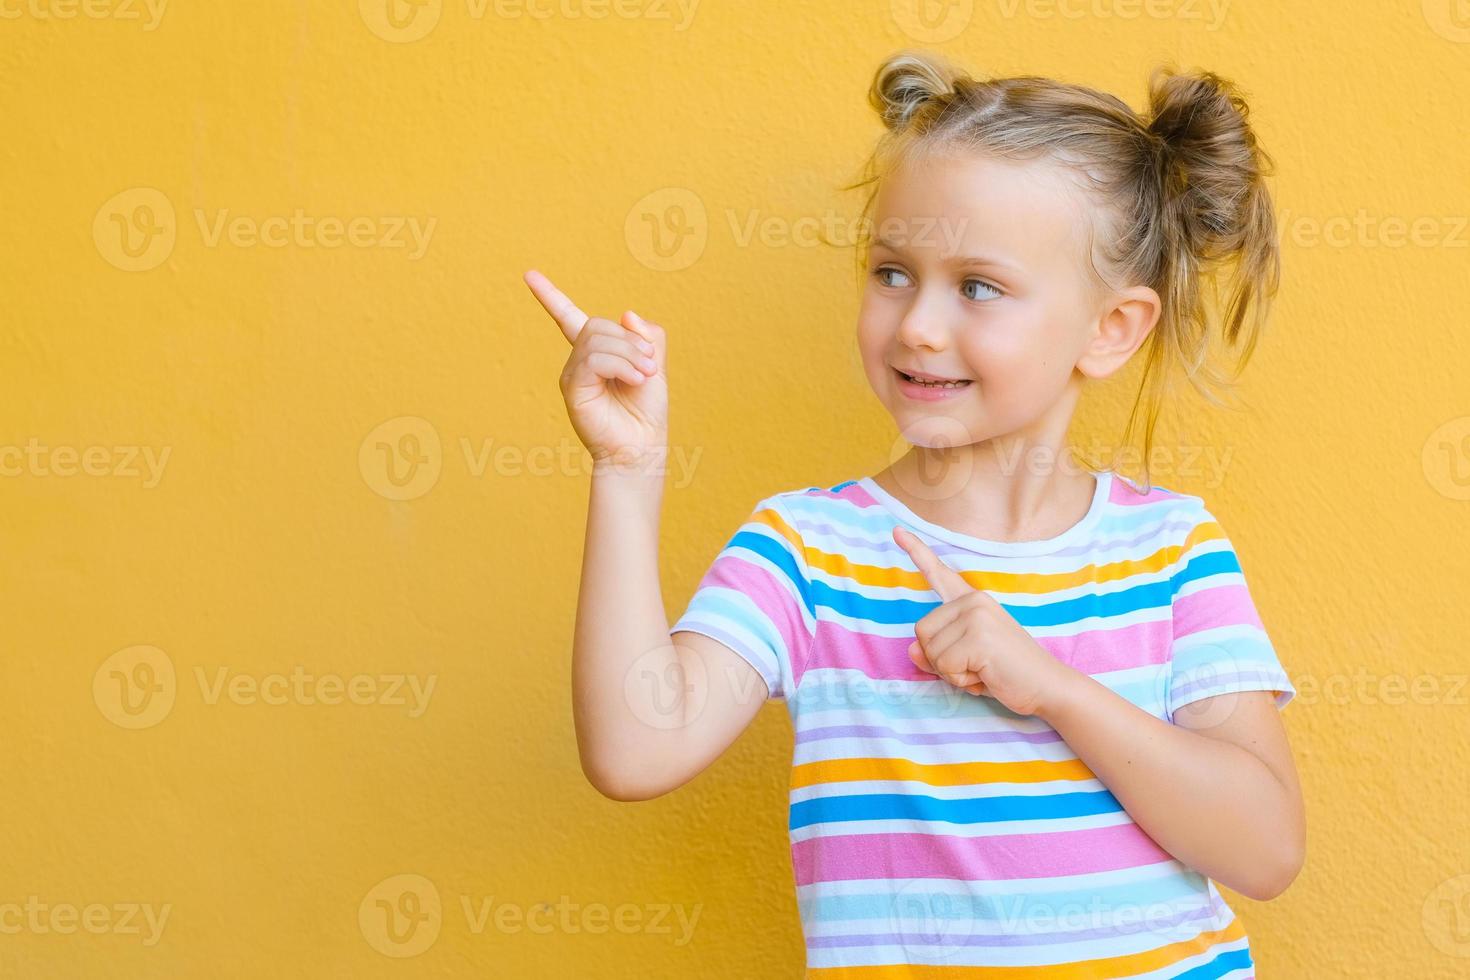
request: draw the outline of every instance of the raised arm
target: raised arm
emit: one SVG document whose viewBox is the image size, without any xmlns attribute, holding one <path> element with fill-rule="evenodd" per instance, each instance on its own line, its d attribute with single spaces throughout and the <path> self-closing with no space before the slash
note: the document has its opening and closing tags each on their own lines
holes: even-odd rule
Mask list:
<svg viewBox="0 0 1470 980">
<path fill-rule="evenodd" d="M 668 408 L 666 333 L 628 310 L 619 322 L 587 316 L 539 272 L 527 272 L 525 281 L 572 346 L 560 382 L 573 427 L 594 461 L 573 647 L 573 709 L 581 768 L 591 784 L 607 797 L 622 801 L 649 800 L 683 785 L 714 761 L 747 726 L 766 699 L 766 686 L 755 668 L 715 639 L 682 631 L 671 637 L 661 593 L 658 565 L 658 536 L 667 452 Z"/>
</svg>

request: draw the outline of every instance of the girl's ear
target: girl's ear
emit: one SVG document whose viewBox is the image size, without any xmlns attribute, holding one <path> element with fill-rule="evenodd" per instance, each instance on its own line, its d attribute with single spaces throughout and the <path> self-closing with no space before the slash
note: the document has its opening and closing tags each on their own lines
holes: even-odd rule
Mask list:
<svg viewBox="0 0 1470 980">
<path fill-rule="evenodd" d="M 1107 294 L 1103 314 L 1097 322 L 1092 335 L 1077 363 L 1077 370 L 1087 377 L 1097 379 L 1106 378 L 1120 369 L 1143 343 L 1160 318 L 1162 303 L 1156 291 L 1147 286 L 1134 286 Z"/>
</svg>

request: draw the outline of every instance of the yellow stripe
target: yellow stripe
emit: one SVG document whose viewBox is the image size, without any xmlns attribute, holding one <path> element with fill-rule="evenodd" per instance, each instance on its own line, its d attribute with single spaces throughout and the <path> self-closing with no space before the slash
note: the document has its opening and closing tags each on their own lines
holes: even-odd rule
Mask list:
<svg viewBox="0 0 1470 980">
<path fill-rule="evenodd" d="M 782 517 L 775 509 L 768 507 L 757 511 L 750 516 L 749 523 L 762 523 L 770 526 L 773 530 L 790 544 L 793 551 L 800 555 L 805 549 L 800 536 Z"/>
<path fill-rule="evenodd" d="M 794 766 L 790 778 L 790 788 L 838 782 L 872 780 L 903 780 L 920 782 L 935 786 L 973 785 L 998 782 L 1035 783 L 1059 780 L 1095 780 L 1095 774 L 1079 759 L 1063 761 L 979 762 L 940 764 L 921 764 L 902 759 L 882 758 L 845 758 L 810 762 Z"/>
<path fill-rule="evenodd" d="M 1061 964 L 1014 967 L 902 964 L 877 966 L 810 968 L 805 973 L 807 980 L 1103 980 L 1107 978 L 1132 976 L 1162 968 L 1207 951 L 1215 945 L 1245 937 L 1243 922 L 1237 917 L 1224 929 L 1199 935 L 1192 939 L 1136 954 Z"/>
<path fill-rule="evenodd" d="M 1160 571 L 1200 542 L 1223 537 L 1223 532 L 1216 522 L 1205 522 L 1195 527 L 1184 544 L 1164 546 L 1147 557 L 1098 565 L 1091 564 L 1070 572 L 1046 573 L 1015 573 L 979 570 L 959 570 L 961 577 L 975 589 L 1016 594 L 1043 594 L 1088 584 L 1117 581 L 1137 575 Z M 809 566 L 866 586 L 930 591 L 930 586 L 922 573 L 895 567 L 885 567 L 851 562 L 846 557 L 801 544 L 799 538 L 788 537 L 802 552 Z"/>
</svg>

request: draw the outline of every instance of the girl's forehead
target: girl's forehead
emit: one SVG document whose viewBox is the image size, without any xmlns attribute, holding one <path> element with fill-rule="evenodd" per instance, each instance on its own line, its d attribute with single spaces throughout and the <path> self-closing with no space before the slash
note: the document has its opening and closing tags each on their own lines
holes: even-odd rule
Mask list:
<svg viewBox="0 0 1470 980">
<path fill-rule="evenodd" d="M 1018 259 L 1042 260 L 1056 257 L 1058 249 L 1072 249 L 1086 239 L 1087 215 L 1080 202 L 1078 189 L 1063 166 L 1045 160 L 1013 162 L 986 156 L 926 157 L 901 167 L 883 179 L 873 212 L 874 232 L 890 241 L 907 230 L 912 245 L 949 243 L 992 251 L 1005 249 Z M 918 231 L 937 221 L 944 232 L 927 240 Z"/>
</svg>

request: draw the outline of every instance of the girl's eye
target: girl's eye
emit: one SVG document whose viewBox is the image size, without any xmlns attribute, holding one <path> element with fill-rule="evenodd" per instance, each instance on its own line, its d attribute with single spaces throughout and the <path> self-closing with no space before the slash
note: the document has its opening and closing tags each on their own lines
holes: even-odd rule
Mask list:
<svg viewBox="0 0 1470 980">
<path fill-rule="evenodd" d="M 907 276 L 901 270 L 894 267 L 884 266 L 875 270 L 873 274 L 882 285 L 893 287 L 904 285 L 904 282 L 893 282 L 883 278 L 887 275 L 894 275 L 906 280 Z"/>
<path fill-rule="evenodd" d="M 971 278 L 966 280 L 961 288 L 967 299 L 982 301 L 1001 295 L 1001 291 L 983 280 Z M 898 268 L 890 266 L 882 266 L 873 271 L 873 275 L 882 285 L 894 288 L 899 288 L 910 284 L 907 274 Z M 972 291 L 974 289 L 981 290 L 978 294 Z M 897 277 L 896 281 L 887 277 Z"/>
<path fill-rule="evenodd" d="M 984 300 L 1000 295 L 1000 291 L 989 284 L 981 280 L 972 278 L 965 281 L 963 287 L 967 289 L 973 285 L 989 292 L 988 294 L 972 295 L 966 291 L 967 298 L 975 300 Z"/>
</svg>

